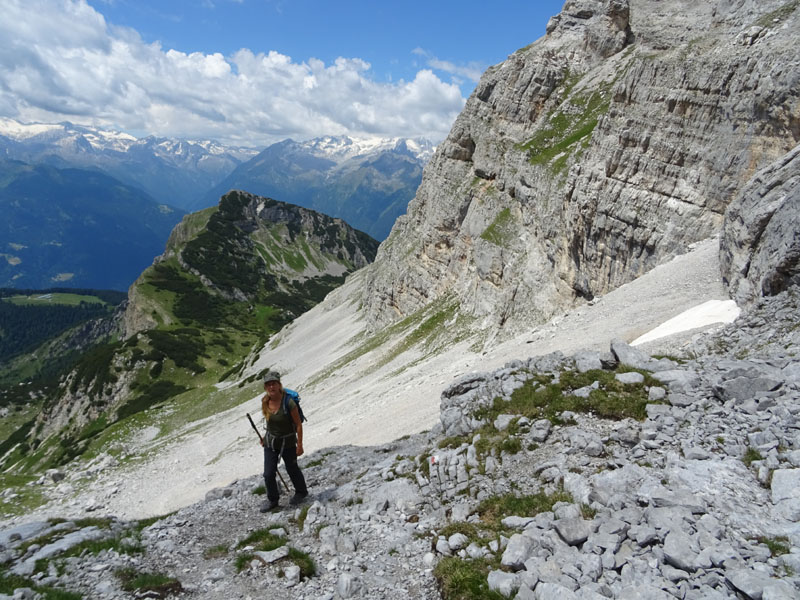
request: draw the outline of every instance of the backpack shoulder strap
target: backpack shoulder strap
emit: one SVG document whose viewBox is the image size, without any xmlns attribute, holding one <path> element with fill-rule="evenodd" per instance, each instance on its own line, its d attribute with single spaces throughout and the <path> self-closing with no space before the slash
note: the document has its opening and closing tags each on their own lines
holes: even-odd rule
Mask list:
<svg viewBox="0 0 800 600">
<path fill-rule="evenodd" d="M 299 395 L 296 391 L 286 388 L 285 387 L 283 397 L 283 406 L 285 414 L 289 414 L 289 399 L 293 400 L 298 407 Z"/>
</svg>

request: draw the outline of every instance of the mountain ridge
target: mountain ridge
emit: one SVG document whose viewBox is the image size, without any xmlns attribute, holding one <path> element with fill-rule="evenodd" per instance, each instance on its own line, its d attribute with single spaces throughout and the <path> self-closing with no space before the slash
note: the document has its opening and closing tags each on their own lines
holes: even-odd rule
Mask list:
<svg viewBox="0 0 800 600">
<path fill-rule="evenodd" d="M 4 220 L 0 227 L 0 239 L 4 240 L 0 277 L 4 286 L 34 288 L 46 288 L 61 284 L 99 289 L 126 289 L 163 247 L 163 241 L 183 213 L 178 209 L 160 203 L 139 189 L 128 185 L 101 172 L 70 168 L 66 169 L 0 159 L 0 203 L 4 210 Z"/>
<path fill-rule="evenodd" d="M 256 194 L 273 197 L 343 219 L 350 224 L 380 240 L 386 236 L 395 219 L 404 212 L 422 177 L 422 170 L 434 148 L 428 141 L 396 138 L 361 140 L 345 136 L 328 136 L 299 143 L 289 139 L 271 145 L 247 162 L 239 166 L 195 205 L 199 208 L 230 189 L 245 189 Z"/>
<path fill-rule="evenodd" d="M 10 158 L 32 163 L 43 163 L 58 167 L 68 167 L 100 169 L 122 181 L 140 188 L 164 203 L 185 209 L 236 166 L 252 157 L 257 151 L 247 148 L 233 148 L 211 141 L 178 140 L 151 136 L 140 138 L 125 133 L 78 125 L 67 122 L 56 124 L 33 123 L 25 124 L 3 117 L 0 121 L 0 153 Z"/>
</svg>

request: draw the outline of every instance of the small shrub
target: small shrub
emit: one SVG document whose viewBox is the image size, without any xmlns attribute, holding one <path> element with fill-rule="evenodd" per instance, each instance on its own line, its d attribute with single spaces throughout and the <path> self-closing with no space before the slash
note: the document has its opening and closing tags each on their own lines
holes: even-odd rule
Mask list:
<svg viewBox="0 0 800 600">
<path fill-rule="evenodd" d="M 240 572 L 246 568 L 254 558 L 254 555 L 251 553 L 241 553 L 236 556 L 235 562 L 234 562 L 237 573 Z"/>
<path fill-rule="evenodd" d="M 519 453 L 522 449 L 522 444 L 521 440 L 517 437 L 512 437 L 508 436 L 510 437 L 505 437 L 500 444 L 499 448 L 501 452 L 505 452 L 509 454 L 515 454 Z"/>
<path fill-rule="evenodd" d="M 572 502 L 571 495 L 563 491 L 559 491 L 553 494 L 548 495 L 541 492 L 533 495 L 519 496 L 509 494 L 487 498 L 480 503 L 477 511 L 482 521 L 488 525 L 500 529 L 502 519 L 508 516 L 534 516 L 540 513 L 551 511 L 556 502 Z"/>
<path fill-rule="evenodd" d="M 326 458 L 334 453 L 330 451 L 328 451 L 320 454 L 318 458 L 305 464 L 305 467 L 308 468 L 317 466 L 321 466 L 325 462 Z M 263 375 L 260 376 L 263 377 Z"/>
<path fill-rule="evenodd" d="M 208 559 L 219 558 L 227 555 L 229 549 L 227 544 L 220 544 L 205 549 L 203 552 L 203 558 Z"/>
<path fill-rule="evenodd" d="M 451 436 L 440 440 L 438 444 L 438 448 L 442 449 L 446 448 L 455 449 L 459 447 L 467 441 L 464 436 Z"/>
<path fill-rule="evenodd" d="M 467 522 L 452 522 L 439 531 L 439 535 L 449 538 L 451 536 L 457 533 L 461 533 L 471 539 L 475 539 L 478 535 L 478 531 L 475 524 Z"/>
<path fill-rule="evenodd" d="M 430 477 L 430 459 L 431 455 L 426 452 L 418 457 L 420 471 L 422 472 L 423 476 L 429 479 Z"/>
<path fill-rule="evenodd" d="M 316 573 L 316 566 L 312 558 L 306 553 L 291 547 L 289 549 L 288 559 L 290 560 L 300 568 L 300 576 L 305 579 L 313 577 Z"/>
<path fill-rule="evenodd" d="M 304 525 L 305 520 L 307 516 L 310 506 L 306 504 L 301 509 L 296 521 L 298 528 L 302 530 Z"/>
<path fill-rule="evenodd" d="M 251 533 L 237 545 L 237 548 L 242 548 L 249 545 L 255 545 L 257 550 L 264 551 L 272 551 L 286 544 L 287 539 L 285 537 L 276 535 L 265 529 L 260 529 Z"/>
<path fill-rule="evenodd" d="M 764 536 L 757 537 L 758 542 L 765 545 L 769 548 L 772 557 L 780 555 L 789 554 L 791 549 L 791 545 L 787 536 L 780 536 L 771 538 Z"/>
</svg>

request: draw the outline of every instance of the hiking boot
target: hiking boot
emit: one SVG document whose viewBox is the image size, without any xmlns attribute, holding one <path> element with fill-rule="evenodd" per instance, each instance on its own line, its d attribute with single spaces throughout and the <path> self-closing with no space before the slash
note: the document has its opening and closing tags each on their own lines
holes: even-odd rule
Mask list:
<svg viewBox="0 0 800 600">
<path fill-rule="evenodd" d="M 295 493 L 289 501 L 290 505 L 296 505 L 302 503 L 308 495 L 308 491 L 303 493 Z"/>
<path fill-rule="evenodd" d="M 259 509 L 261 513 L 265 513 L 271 511 L 279 506 L 278 500 L 267 500 L 261 504 Z"/>
</svg>

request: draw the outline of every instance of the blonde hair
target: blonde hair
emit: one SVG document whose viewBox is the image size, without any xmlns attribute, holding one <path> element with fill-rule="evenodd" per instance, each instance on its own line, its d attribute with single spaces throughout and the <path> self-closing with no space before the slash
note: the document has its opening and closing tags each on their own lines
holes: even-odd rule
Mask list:
<svg viewBox="0 0 800 600">
<path fill-rule="evenodd" d="M 261 408 L 264 419 L 268 422 L 270 418 L 270 414 L 267 407 L 269 394 L 265 392 L 261 400 Z M 280 380 L 276 380 L 279 384 L 281 395 L 281 400 L 285 391 Z M 265 388 L 267 384 L 265 381 Z"/>
</svg>

